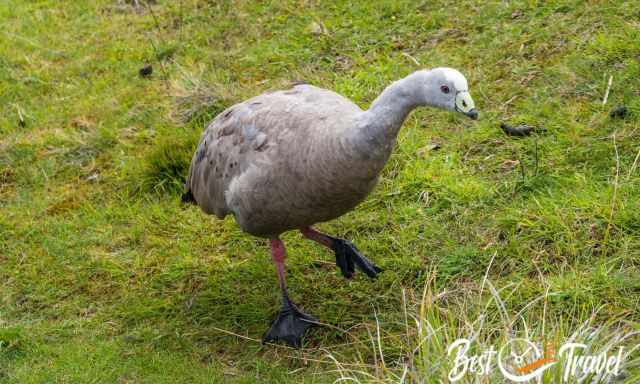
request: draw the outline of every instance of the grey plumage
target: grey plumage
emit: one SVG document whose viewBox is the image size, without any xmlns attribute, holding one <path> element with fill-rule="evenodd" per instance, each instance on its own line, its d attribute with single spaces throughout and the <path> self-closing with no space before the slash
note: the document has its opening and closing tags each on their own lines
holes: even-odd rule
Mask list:
<svg viewBox="0 0 640 384">
<path fill-rule="evenodd" d="M 192 161 L 186 184 L 186 194 L 190 194 L 203 211 L 221 218 L 232 213 L 242 230 L 257 236 L 273 237 L 287 230 L 302 228 L 338 217 L 352 209 L 366 197 L 375 185 L 379 174 L 389 156 L 394 145 L 398 130 L 411 110 L 420 105 L 429 105 L 470 114 L 475 112 L 464 77 L 453 69 L 439 68 L 429 71 L 418 71 L 391 85 L 376 99 L 369 110 L 364 111 L 348 99 L 336 93 L 307 84 L 297 85 L 288 90 L 266 93 L 230 107 L 217 116 L 204 131 Z M 445 93 L 443 86 L 452 91 Z"/>
</svg>

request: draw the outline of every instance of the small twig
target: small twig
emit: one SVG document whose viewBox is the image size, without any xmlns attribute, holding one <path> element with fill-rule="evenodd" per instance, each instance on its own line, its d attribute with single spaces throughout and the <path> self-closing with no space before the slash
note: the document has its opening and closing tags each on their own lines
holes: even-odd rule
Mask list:
<svg viewBox="0 0 640 384">
<path fill-rule="evenodd" d="M 380 330 L 380 326 L 376 310 L 374 306 L 374 314 L 376 322 L 376 333 L 378 345 L 378 349 L 380 356 L 383 369 L 384 368 L 386 368 L 384 357 L 382 350 L 381 343 Z"/>
<path fill-rule="evenodd" d="M 179 5 L 179 17 L 180 21 L 179 36 L 179 41 L 182 42 L 183 40 L 183 31 L 184 15 L 183 4 L 183 0 L 180 0 Z"/>
<path fill-rule="evenodd" d="M 518 159 L 521 171 L 522 179 L 523 184 L 526 180 L 526 172 L 524 167 L 524 163 L 522 158 L 520 155 L 520 153 L 518 153 Z"/>
<path fill-rule="evenodd" d="M 410 337 L 409 332 L 408 317 L 407 310 L 406 291 L 404 287 L 403 286 L 402 291 L 403 310 L 405 327 L 406 338 L 406 342 L 409 343 Z"/>
<path fill-rule="evenodd" d="M 160 24 L 158 19 L 150 5 L 149 2 L 145 1 L 144 4 L 154 20 L 155 25 L 156 29 L 160 30 Z"/>
<path fill-rule="evenodd" d="M 506 107 L 508 105 L 514 101 L 518 96 L 519 95 L 516 95 L 512 97 L 502 104 L 502 108 Z"/>
<path fill-rule="evenodd" d="M 158 19 L 150 4 L 145 1 L 144 4 L 147 9 L 152 16 L 155 26 L 156 31 L 160 32 L 160 24 Z M 152 38 L 148 36 L 148 38 L 157 60 L 159 57 L 159 51 Z M 159 60 L 160 67 L 166 80 L 170 78 L 164 66 L 163 60 Z M 167 86 L 168 89 L 168 83 Z"/>
<path fill-rule="evenodd" d="M 25 127 L 26 125 L 25 114 L 21 107 L 17 104 L 13 104 L 13 105 L 16 109 L 18 116 L 18 122 L 21 127 Z"/>
<path fill-rule="evenodd" d="M 496 252 L 494 252 L 490 261 L 486 269 L 484 277 L 481 284 L 480 293 L 479 295 L 481 296 L 483 292 L 485 285 L 488 279 L 489 271 L 492 265 L 497 254 L 497 250 Z"/>
<path fill-rule="evenodd" d="M 283 355 L 286 357 L 301 360 L 310 361 L 318 363 L 329 364 L 334 364 L 336 363 L 335 359 L 330 361 L 317 359 L 306 357 L 302 357 L 290 355 Z M 375 366 L 370 364 L 362 363 L 340 363 L 340 365 L 349 366 L 360 367 L 375 368 Z"/>
<path fill-rule="evenodd" d="M 243 335 L 227 330 L 212 326 L 211 328 L 219 332 L 220 332 L 233 336 L 244 339 L 250 341 L 256 342 L 262 344 L 262 341 L 258 339 L 253 338 Z M 287 349 L 295 349 L 291 347 L 278 344 L 270 343 L 264 343 L 267 344 L 272 345 L 276 347 L 279 347 Z"/>
<path fill-rule="evenodd" d="M 414 57 L 411 55 L 405 52 L 402 52 L 402 55 L 408 58 L 414 63 L 418 66 L 421 66 L 420 62 Z"/>
<path fill-rule="evenodd" d="M 638 162 L 640 158 L 640 150 L 639 150 L 635 158 L 631 168 L 628 173 L 627 177 L 627 181 L 628 181 L 635 170 L 637 166 Z"/>
<path fill-rule="evenodd" d="M 604 97 L 602 103 L 603 107 L 607 102 L 610 91 L 612 85 L 613 75 L 610 75 L 608 82 L 608 83 Z"/>
<path fill-rule="evenodd" d="M 536 137 L 534 142 L 535 148 L 534 157 L 535 155 L 535 170 L 534 175 L 537 176 L 538 176 L 538 167 L 539 163 L 538 150 L 538 144 L 537 137 Z"/>
<path fill-rule="evenodd" d="M 612 224 L 615 208 L 617 197 L 618 185 L 620 169 L 620 163 L 618 150 L 616 140 L 616 131 L 613 134 L 613 142 L 615 154 L 616 164 L 616 172 L 614 182 L 614 188 L 609 218 L 606 230 L 605 231 L 603 243 L 603 254 L 606 254 L 606 247 L 607 247 L 610 235 L 610 231 Z"/>
</svg>

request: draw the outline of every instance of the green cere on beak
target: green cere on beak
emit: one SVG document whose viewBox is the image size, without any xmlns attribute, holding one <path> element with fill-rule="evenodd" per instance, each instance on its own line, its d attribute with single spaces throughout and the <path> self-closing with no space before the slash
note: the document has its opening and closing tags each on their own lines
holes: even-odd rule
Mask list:
<svg viewBox="0 0 640 384">
<path fill-rule="evenodd" d="M 468 91 L 461 91 L 457 93 L 455 101 L 455 107 L 456 111 L 460 112 L 468 116 L 474 120 L 478 120 L 478 113 L 475 107 L 474 101 Z"/>
</svg>

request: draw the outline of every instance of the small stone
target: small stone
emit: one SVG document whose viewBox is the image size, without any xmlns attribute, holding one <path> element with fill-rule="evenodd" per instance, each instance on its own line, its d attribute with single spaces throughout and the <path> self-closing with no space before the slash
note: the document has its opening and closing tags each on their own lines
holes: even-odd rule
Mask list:
<svg viewBox="0 0 640 384">
<path fill-rule="evenodd" d="M 321 35 L 325 35 L 329 34 L 325 26 L 321 23 L 319 23 L 314 21 L 310 23 L 308 28 L 311 34 L 318 36 Z"/>
<path fill-rule="evenodd" d="M 507 135 L 512 136 L 520 137 L 529 136 L 535 129 L 535 128 L 526 124 L 522 124 L 514 127 L 506 123 L 501 123 L 500 127 Z"/>
<path fill-rule="evenodd" d="M 628 114 L 629 111 L 628 110 L 625 106 L 619 106 L 611 111 L 610 113 L 610 117 L 613 118 L 625 118 Z"/>
<path fill-rule="evenodd" d="M 205 364 L 209 364 L 213 361 L 213 357 L 214 357 L 212 353 L 205 353 L 200 359 L 201 363 Z"/>
<path fill-rule="evenodd" d="M 421 148 L 416 151 L 416 155 L 422 157 L 426 157 L 427 153 L 431 151 L 435 151 L 441 149 L 441 145 L 436 142 L 432 142 L 427 145 L 426 146 Z"/>
<path fill-rule="evenodd" d="M 520 161 L 518 160 L 504 160 L 500 165 L 501 168 L 505 170 L 509 170 L 514 168 L 520 164 Z"/>
<path fill-rule="evenodd" d="M 152 75 L 153 71 L 152 65 L 150 64 L 143 67 L 139 70 L 139 75 L 142 77 L 148 77 Z"/>
</svg>

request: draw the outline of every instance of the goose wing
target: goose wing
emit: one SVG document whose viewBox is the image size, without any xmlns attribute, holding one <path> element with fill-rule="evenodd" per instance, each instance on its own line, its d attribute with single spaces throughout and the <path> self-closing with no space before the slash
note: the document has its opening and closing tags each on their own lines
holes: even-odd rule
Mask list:
<svg viewBox="0 0 640 384">
<path fill-rule="evenodd" d="M 265 100 L 255 98 L 233 106 L 220 113 L 209 125 L 203 133 L 193 157 L 185 187 L 187 192 L 206 213 L 213 214 L 221 218 L 230 213 L 225 200 L 225 194 L 231 181 L 243 172 L 254 157 L 269 147 L 269 134 L 272 126 L 255 123 L 264 108 Z"/>
</svg>

